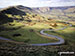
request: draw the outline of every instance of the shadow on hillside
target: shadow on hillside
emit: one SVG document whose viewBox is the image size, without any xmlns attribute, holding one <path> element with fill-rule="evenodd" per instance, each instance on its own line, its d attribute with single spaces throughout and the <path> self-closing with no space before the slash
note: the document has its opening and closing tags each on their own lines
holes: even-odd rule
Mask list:
<svg viewBox="0 0 75 56">
<path fill-rule="evenodd" d="M 17 9 L 14 7 L 9 7 L 11 8 L 7 8 L 6 10 L 1 11 L 1 13 L 11 14 L 14 15 L 18 15 L 23 16 L 21 15 L 26 15 L 26 13 L 22 11 Z"/>
<path fill-rule="evenodd" d="M 13 19 L 12 18 L 8 18 L 4 13 L 0 13 L 0 25 L 11 22 L 13 22 Z"/>
</svg>

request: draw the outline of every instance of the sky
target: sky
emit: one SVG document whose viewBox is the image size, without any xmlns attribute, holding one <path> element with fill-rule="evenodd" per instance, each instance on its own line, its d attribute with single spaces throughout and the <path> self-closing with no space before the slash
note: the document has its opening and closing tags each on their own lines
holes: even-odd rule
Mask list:
<svg viewBox="0 0 75 56">
<path fill-rule="evenodd" d="M 2 8 L 15 5 L 22 5 L 30 7 L 43 7 L 48 6 L 49 7 L 53 7 L 66 6 L 75 6 L 75 0 L 0 0 L 0 8 Z"/>
</svg>

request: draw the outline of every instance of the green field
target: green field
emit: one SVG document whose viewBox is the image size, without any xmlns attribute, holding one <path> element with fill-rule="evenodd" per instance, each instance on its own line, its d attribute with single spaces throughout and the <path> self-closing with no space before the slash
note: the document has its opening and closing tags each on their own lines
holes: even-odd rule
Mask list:
<svg viewBox="0 0 75 56">
<path fill-rule="evenodd" d="M 73 39 L 74 42 L 74 34 L 70 32 L 72 30 L 68 29 L 68 28 L 74 28 L 74 27 L 68 27 L 69 26 L 69 24 L 66 24 L 64 23 L 65 22 L 65 20 L 62 21 L 62 20 L 58 20 L 57 19 L 55 20 L 55 19 L 52 19 L 50 20 L 48 18 L 43 18 L 42 16 L 39 15 L 29 14 L 28 12 L 27 15 L 24 16 L 20 16 L 20 15 L 4 14 L 10 18 L 17 18 L 17 20 L 15 20 L 12 22 L 0 25 L 1 28 L 4 28 L 3 31 L 0 32 L 0 35 L 1 37 L 9 38 L 9 39 L 12 39 L 12 40 L 19 41 L 19 42 L 25 42 L 25 43 L 33 44 L 33 43 L 51 43 L 51 42 L 55 42 L 58 41 L 58 40 L 51 37 L 48 37 L 40 34 L 40 32 L 42 29 L 49 29 L 52 28 L 52 29 L 60 29 L 60 28 L 63 28 L 65 26 L 68 27 L 67 29 L 64 30 L 61 30 L 61 31 L 56 31 L 56 32 L 46 32 L 50 34 L 57 35 L 60 36 L 66 40 L 71 39 L 71 38 Z M 14 34 L 20 34 L 20 36 L 13 36 Z M 23 17 L 24 19 L 23 21 L 20 20 Z M 70 35 L 73 34 L 73 38 L 72 38 L 72 36 Z M 66 33 L 66 31 L 70 33 Z M 73 33 L 74 31 L 72 31 Z M 68 30 L 70 30 L 68 31 Z M 71 33 L 71 34 L 70 34 Z M 68 37 L 68 38 L 67 38 Z"/>
<path fill-rule="evenodd" d="M 24 26 L 19 29 L 14 30 L 2 31 L 0 32 L 0 36 L 11 39 L 22 42 L 31 43 L 29 44 L 36 43 L 46 43 L 59 41 L 57 39 L 49 38 L 51 37 L 46 38 L 35 33 L 38 32 L 40 34 L 39 30 L 40 31 L 42 29 L 47 29 L 51 27 L 49 25 L 45 25 L 48 27 L 44 27 L 46 26 L 42 23 L 40 24 L 38 21 L 35 25 L 31 26 L 27 25 L 27 26 L 23 24 L 25 22 L 21 22 L 17 23 L 15 20 L 13 23 L 10 23 L 15 25 L 13 26 L 8 25 L 10 24 L 4 24 L 5 27 L 9 29 L 12 28 L 17 28 L 21 26 Z M 14 34 L 17 34 L 15 33 L 20 34 L 22 35 L 20 36 L 13 37 Z M 33 32 L 29 31 L 32 29 L 33 29 Z"/>
<path fill-rule="evenodd" d="M 51 43 L 51 42 L 55 42 L 58 41 L 58 40 L 51 37 L 48 37 L 46 36 L 45 38 L 44 36 L 41 36 L 40 32 L 42 29 L 49 29 L 50 28 L 58 29 L 64 27 L 65 25 L 62 24 L 58 24 L 58 26 L 57 27 L 52 27 L 50 25 L 43 22 L 40 23 L 40 22 L 35 22 L 35 21 L 33 21 L 29 24 L 36 23 L 36 24 L 31 26 L 31 25 L 26 25 L 27 22 L 24 22 L 24 21 L 23 22 L 16 22 L 15 20 L 14 22 L 10 23 L 11 25 L 10 25 L 8 23 L 3 25 L 3 26 L 5 26 L 6 28 L 8 28 L 8 29 L 17 28 L 20 27 L 19 29 L 16 29 L 16 30 L 8 30 L 8 31 L 2 31 L 0 32 L 0 36 L 7 38 L 17 41 L 33 44 L 32 43 Z M 13 36 L 14 34 L 21 34 L 21 36 L 16 36 L 15 37 Z M 21 27 L 22 25 L 23 27 Z M 33 30 L 32 32 L 31 30 Z M 12 25 L 14 25 L 12 26 Z M 57 31 L 59 33 L 58 31 Z M 36 33 L 36 32 L 38 32 Z M 37 33 L 39 33 L 37 34 Z M 68 26 L 68 25 L 67 25 Z M 62 32 L 62 31 L 61 32 Z M 52 33 L 51 33 L 52 34 Z M 55 34 L 56 34 L 56 33 Z M 60 36 L 60 35 L 59 36 Z M 62 35 L 61 36 L 62 36 Z"/>
</svg>

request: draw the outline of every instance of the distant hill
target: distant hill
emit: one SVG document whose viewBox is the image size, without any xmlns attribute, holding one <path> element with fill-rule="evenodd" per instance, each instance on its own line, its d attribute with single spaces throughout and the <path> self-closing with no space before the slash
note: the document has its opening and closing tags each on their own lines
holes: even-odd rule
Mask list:
<svg viewBox="0 0 75 56">
<path fill-rule="evenodd" d="M 66 6 L 62 7 L 50 7 L 50 9 L 58 9 L 65 10 L 71 8 L 75 8 L 75 6 Z"/>
<path fill-rule="evenodd" d="M 21 17 L 26 15 L 26 13 L 30 13 L 29 14 L 28 16 L 30 16 L 30 14 L 32 14 L 37 15 L 35 14 L 39 14 L 43 16 L 43 15 L 47 17 L 47 15 L 49 19 L 50 18 L 55 19 L 56 17 L 56 19 L 60 18 L 58 19 L 63 18 L 61 19 L 65 18 L 63 19 L 67 18 L 68 20 L 68 18 L 75 19 L 75 15 L 74 17 L 75 13 L 75 6 L 59 7 L 42 7 L 32 8 L 20 5 L 16 5 L 18 6 L 11 6 L 7 8 L 1 9 L 0 12 L 0 20 L 1 20 L 3 16 L 3 19 L 9 18 L 5 15 L 7 14 L 11 14 L 14 19 L 13 15 L 14 16 L 18 15 L 16 16 L 18 17 L 19 15 L 22 19 L 24 17 Z M 39 17 L 39 16 L 38 15 L 38 17 Z M 29 18 L 30 17 L 28 17 L 28 18 Z M 35 18 L 36 18 L 36 17 L 35 16 Z M 11 19 L 11 21 L 12 21 L 12 20 Z"/>
<path fill-rule="evenodd" d="M 48 7 L 40 7 L 36 8 L 32 8 L 35 10 L 40 13 L 45 13 L 50 12 L 51 9 Z"/>
<path fill-rule="evenodd" d="M 32 8 L 35 10 L 39 13 L 42 14 L 46 14 L 57 13 L 60 12 L 58 13 L 62 12 L 60 13 L 65 12 L 65 13 L 70 12 L 75 12 L 75 6 L 66 6 L 64 7 L 44 7 Z"/>
<path fill-rule="evenodd" d="M 47 15 L 51 14 L 54 15 L 52 14 L 56 15 L 54 14 L 61 15 L 63 15 L 63 13 L 75 13 L 75 6 L 71 6 L 61 7 L 42 7 L 32 8 L 20 5 L 16 5 L 18 6 L 11 6 L 0 11 L 3 13 L 11 14 L 18 15 L 18 14 L 21 15 L 25 15 L 26 13 L 39 14 L 43 14 Z M 58 13 L 59 13 L 60 14 L 58 14 Z"/>
</svg>

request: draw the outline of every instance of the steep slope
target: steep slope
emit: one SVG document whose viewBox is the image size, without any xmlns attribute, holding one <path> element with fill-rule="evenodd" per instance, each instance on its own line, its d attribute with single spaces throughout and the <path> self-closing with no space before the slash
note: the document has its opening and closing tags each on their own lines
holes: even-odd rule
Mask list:
<svg viewBox="0 0 75 56">
<path fill-rule="evenodd" d="M 11 14 L 16 15 L 26 15 L 26 13 L 35 13 L 33 14 L 38 13 L 33 9 L 25 6 L 19 5 L 15 6 L 11 6 L 7 8 L 5 8 L 2 10 L 0 11 L 3 13 Z"/>
<path fill-rule="evenodd" d="M 14 19 L 16 18 L 13 16 L 17 15 L 21 16 L 26 15 L 26 12 L 22 11 L 17 9 L 16 6 L 10 6 L 12 7 L 5 8 L 0 11 L 0 24 L 9 23 L 7 22 L 12 22 L 13 20 Z M 8 15 L 12 15 L 12 17 L 8 17 Z M 6 16 L 6 14 L 7 14 L 7 15 Z"/>
<path fill-rule="evenodd" d="M 13 20 L 17 20 L 22 21 L 20 20 L 29 19 L 27 20 L 31 19 L 29 20 L 36 19 L 36 21 L 38 17 L 38 19 L 43 17 L 39 16 L 41 15 L 36 15 L 38 14 L 34 9 L 20 5 L 16 5 L 18 6 L 11 6 L 7 8 L 2 9 L 0 12 L 2 15 L 0 16 L 8 16 L 3 18 L 3 19 L 5 19 L 6 21 L 6 18 L 13 18 Z M 9 20 L 7 20 L 7 21 L 8 21 Z M 1 18 L 1 19 L 2 19 L 2 18 Z"/>
<path fill-rule="evenodd" d="M 20 5 L 14 7 L 16 7 L 16 8 L 27 13 L 32 13 L 37 14 L 38 12 L 33 9 L 32 8 Z"/>
</svg>

